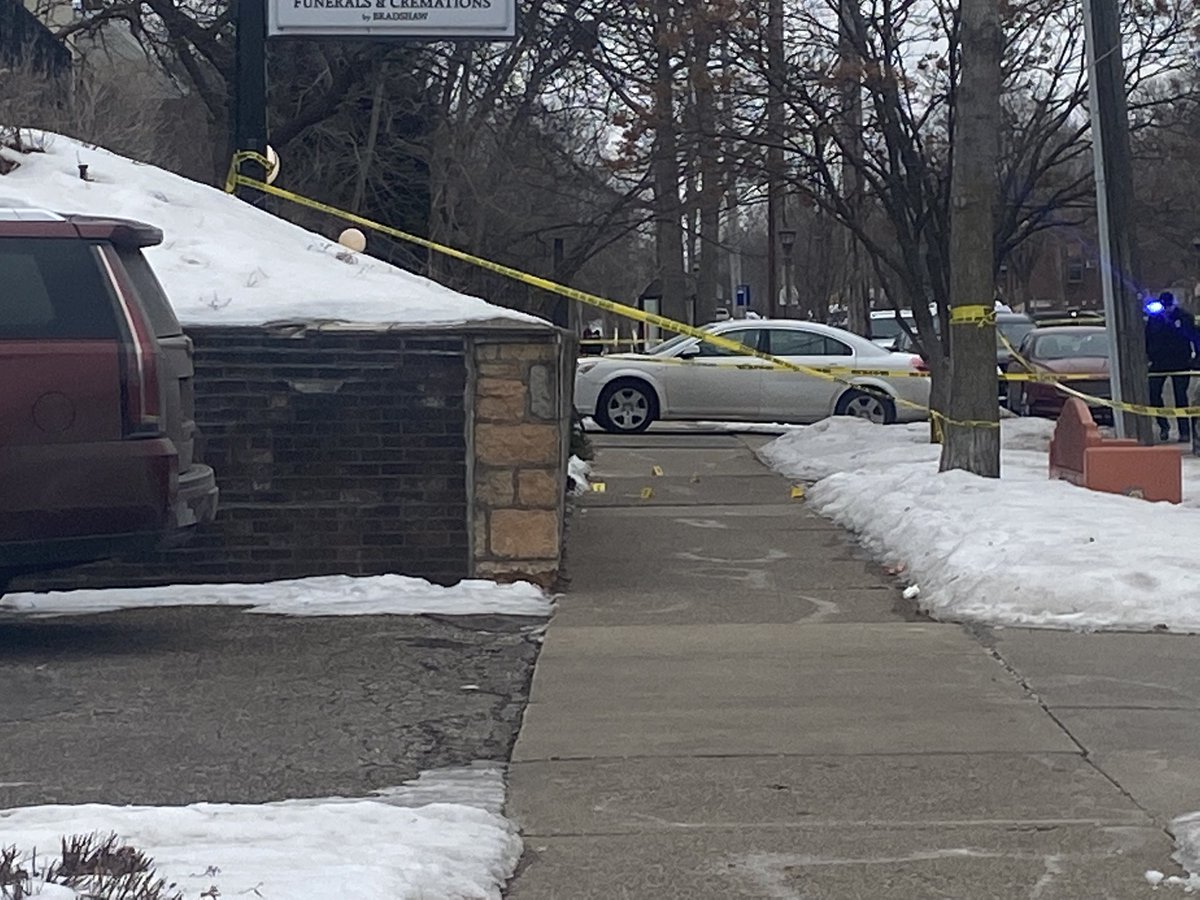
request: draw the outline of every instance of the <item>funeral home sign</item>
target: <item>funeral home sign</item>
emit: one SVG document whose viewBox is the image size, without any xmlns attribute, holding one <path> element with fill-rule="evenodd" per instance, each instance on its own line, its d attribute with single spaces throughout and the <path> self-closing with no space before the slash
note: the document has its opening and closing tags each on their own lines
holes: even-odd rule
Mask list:
<svg viewBox="0 0 1200 900">
<path fill-rule="evenodd" d="M 516 36 L 516 0 L 268 0 L 269 14 L 268 31 L 271 36 L 396 37 L 415 39 L 439 39 L 462 38 L 486 40 L 507 40 Z"/>
</svg>

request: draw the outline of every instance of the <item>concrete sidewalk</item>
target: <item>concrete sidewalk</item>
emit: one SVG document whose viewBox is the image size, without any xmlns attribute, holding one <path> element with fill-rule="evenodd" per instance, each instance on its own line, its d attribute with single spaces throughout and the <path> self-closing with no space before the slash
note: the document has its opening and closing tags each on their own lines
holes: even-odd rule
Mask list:
<svg viewBox="0 0 1200 900">
<path fill-rule="evenodd" d="M 510 771 L 509 815 L 523 828 L 527 855 L 507 894 L 514 900 L 545 898 L 1082 898 L 1151 896 L 1145 869 L 1171 870 L 1172 842 L 1162 827 L 1180 798 L 1151 797 L 1178 789 L 1189 773 L 1187 759 L 1163 785 L 1145 770 L 1145 748 L 1114 749 L 1111 761 L 1144 781 L 1139 797 L 1093 761 L 1062 716 L 1098 733 L 1112 733 L 1112 711 L 1106 704 L 1052 715 L 1035 682 L 1042 678 L 1068 705 L 1107 698 L 1057 670 L 1088 655 L 1081 641 L 1163 637 L 1002 633 L 1002 639 L 916 618 L 885 575 L 846 534 L 790 497 L 790 484 L 758 463 L 746 441 L 730 435 L 688 433 L 599 440 L 596 473 L 608 490 L 587 496 L 572 526 L 568 562 L 572 583 L 548 631 Z M 1199 734 L 1200 675 L 1187 686 L 1190 718 L 1174 737 Z M 1022 660 L 1040 674 L 1021 675 Z"/>
</svg>

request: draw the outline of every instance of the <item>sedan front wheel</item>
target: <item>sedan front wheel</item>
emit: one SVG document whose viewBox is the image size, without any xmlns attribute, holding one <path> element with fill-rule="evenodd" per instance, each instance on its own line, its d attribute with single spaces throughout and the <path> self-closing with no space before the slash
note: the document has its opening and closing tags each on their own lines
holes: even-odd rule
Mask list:
<svg viewBox="0 0 1200 900">
<path fill-rule="evenodd" d="M 621 379 L 605 387 L 598 400 L 595 418 L 598 424 L 610 433 L 631 434 L 644 432 L 658 416 L 658 401 L 653 389 L 647 383 L 634 379 Z"/>
<path fill-rule="evenodd" d="M 848 390 L 839 400 L 835 409 L 835 415 L 851 416 L 868 420 L 877 424 L 890 424 L 896 421 L 896 411 L 894 403 L 891 399 L 879 393 L 859 390 Z"/>
</svg>

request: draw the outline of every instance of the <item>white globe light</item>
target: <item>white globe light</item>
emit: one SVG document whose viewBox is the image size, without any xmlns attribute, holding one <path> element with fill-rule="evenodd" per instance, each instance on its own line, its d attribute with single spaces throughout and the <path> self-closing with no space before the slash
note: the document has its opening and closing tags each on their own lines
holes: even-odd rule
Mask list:
<svg viewBox="0 0 1200 900">
<path fill-rule="evenodd" d="M 366 245 L 366 238 L 362 231 L 356 228 L 347 228 L 339 234 L 338 243 L 354 252 L 364 252 Z"/>
<path fill-rule="evenodd" d="M 281 165 L 279 157 L 273 147 L 267 144 L 265 156 L 268 162 L 266 177 L 266 184 L 273 184 L 276 180 L 279 174 Z"/>
</svg>

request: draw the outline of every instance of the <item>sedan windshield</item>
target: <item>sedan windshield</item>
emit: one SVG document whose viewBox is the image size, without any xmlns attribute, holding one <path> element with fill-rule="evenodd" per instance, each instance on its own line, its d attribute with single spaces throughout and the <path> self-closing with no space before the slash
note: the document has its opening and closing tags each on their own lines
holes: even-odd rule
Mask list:
<svg viewBox="0 0 1200 900">
<path fill-rule="evenodd" d="M 998 334 L 1002 334 L 1013 347 L 1019 346 L 1021 342 L 1035 327 L 1031 321 L 1018 321 L 1009 322 L 1001 321 L 997 323 Z M 999 342 L 999 335 L 997 339 Z"/>
<path fill-rule="evenodd" d="M 1107 358 L 1109 354 L 1109 345 L 1107 333 L 1097 329 L 1073 328 L 1071 333 L 1046 334 L 1035 338 L 1032 353 L 1034 358 L 1042 360 L 1060 360 L 1076 358 Z"/>
<path fill-rule="evenodd" d="M 693 339 L 688 335 L 677 335 L 644 351 L 648 355 L 659 355 L 668 354 L 683 344 Z M 714 324 L 705 326 L 700 330 L 709 331 L 714 331 L 717 326 Z"/>
<path fill-rule="evenodd" d="M 886 317 L 872 317 L 870 321 L 870 327 L 872 339 L 879 339 L 894 338 L 904 333 L 903 327 L 896 317 L 890 315 Z M 916 328 L 913 319 L 909 316 L 902 316 L 910 328 Z"/>
</svg>

